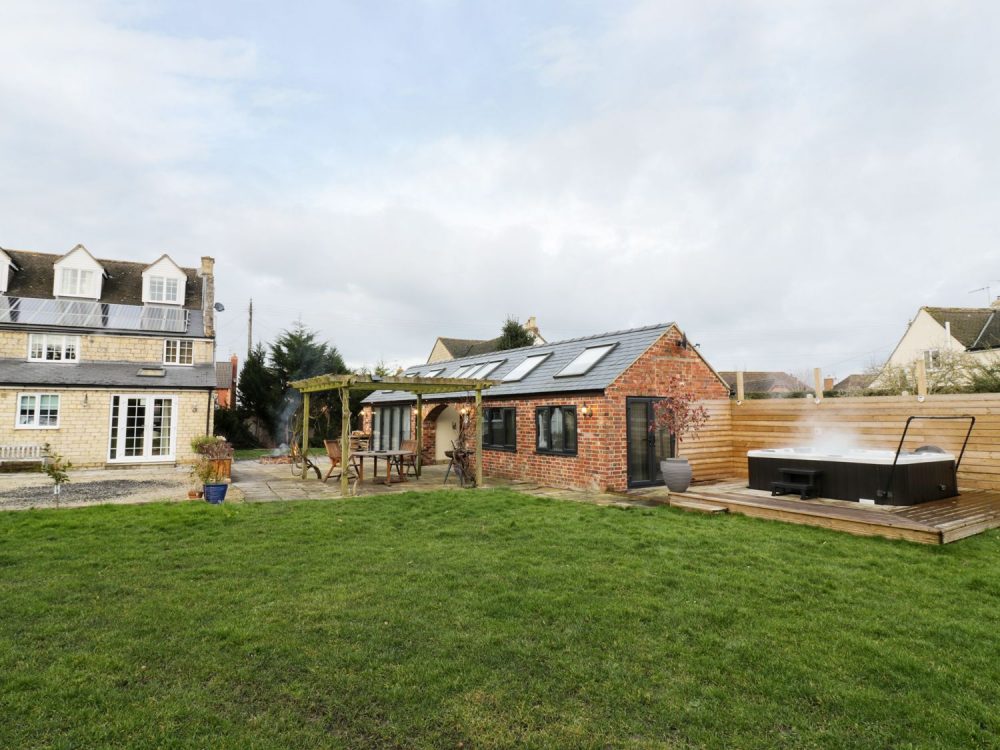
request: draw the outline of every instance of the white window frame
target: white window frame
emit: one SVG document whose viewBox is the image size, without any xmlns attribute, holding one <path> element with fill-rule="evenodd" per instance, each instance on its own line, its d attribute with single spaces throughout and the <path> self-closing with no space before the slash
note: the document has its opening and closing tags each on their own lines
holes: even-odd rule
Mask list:
<svg viewBox="0 0 1000 750">
<path fill-rule="evenodd" d="M 170 463 L 176 461 L 176 448 L 179 429 L 179 419 L 180 399 L 175 395 L 139 392 L 111 393 L 108 401 L 109 427 L 109 442 L 107 452 L 108 464 L 151 463 Z M 119 423 L 126 417 L 127 399 L 146 399 L 146 429 L 147 433 L 144 437 L 144 448 L 142 456 L 124 456 L 125 431 L 114 420 L 114 398 L 119 398 Z M 169 455 L 152 456 L 150 449 L 152 444 L 152 431 L 149 426 L 149 422 L 152 418 L 152 405 L 155 400 L 168 400 L 172 402 L 171 411 L 172 416 Z M 112 459 L 110 455 L 110 444 L 113 439 L 116 445 L 116 457 Z"/>
<path fill-rule="evenodd" d="M 163 363 L 168 365 L 187 366 L 193 366 L 194 362 L 194 342 L 189 339 L 169 338 L 164 340 L 163 353 Z M 184 344 L 190 346 L 191 362 L 184 362 L 180 361 L 181 357 L 181 349 Z M 168 348 L 171 343 L 176 344 L 176 348 L 177 356 L 176 361 L 171 361 L 168 357 Z"/>
<path fill-rule="evenodd" d="M 940 349 L 935 348 L 922 351 L 922 357 L 924 361 L 926 370 L 929 372 L 938 370 L 941 366 L 941 355 L 942 353 Z"/>
<path fill-rule="evenodd" d="M 59 296 L 86 298 L 92 299 L 97 297 L 93 290 L 95 279 L 95 270 L 75 267 L 64 267 L 59 269 Z M 76 274 L 72 286 L 67 285 L 67 274 Z M 84 274 L 88 275 L 85 280 Z"/>
<path fill-rule="evenodd" d="M 176 277 L 172 276 L 155 275 L 148 278 L 148 301 L 158 303 L 175 304 L 179 303 L 179 297 L 180 285 L 179 281 Z M 168 294 L 171 290 L 173 294 Z"/>
<path fill-rule="evenodd" d="M 61 421 L 61 394 L 57 393 L 35 392 L 18 392 L 16 401 L 14 418 L 15 420 L 14 428 L 20 430 L 50 430 L 59 429 Z M 40 425 L 39 423 L 42 397 L 54 397 L 56 400 L 56 425 Z M 34 422 L 30 424 L 22 424 L 20 420 L 22 398 L 32 397 L 35 398 L 34 412 Z"/>
<path fill-rule="evenodd" d="M 76 363 L 80 362 L 80 347 L 81 337 L 61 334 L 33 334 L 29 334 L 27 359 L 31 362 Z M 62 339 L 61 354 L 61 359 L 50 359 L 46 357 L 49 345 L 55 339 Z M 71 339 L 74 343 L 75 356 L 71 359 L 66 357 L 67 342 Z M 41 342 L 42 357 L 33 356 L 34 343 Z"/>
</svg>

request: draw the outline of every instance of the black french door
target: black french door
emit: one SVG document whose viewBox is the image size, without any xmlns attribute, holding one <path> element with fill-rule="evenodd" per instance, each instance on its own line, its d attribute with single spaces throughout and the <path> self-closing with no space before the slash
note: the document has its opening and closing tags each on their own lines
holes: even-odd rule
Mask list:
<svg viewBox="0 0 1000 750">
<path fill-rule="evenodd" d="M 627 457 L 628 487 L 635 488 L 662 485 L 663 479 L 659 461 L 674 456 L 674 439 L 665 428 L 655 428 L 653 404 L 660 399 L 645 397 L 627 397 L 626 403 Z"/>
</svg>

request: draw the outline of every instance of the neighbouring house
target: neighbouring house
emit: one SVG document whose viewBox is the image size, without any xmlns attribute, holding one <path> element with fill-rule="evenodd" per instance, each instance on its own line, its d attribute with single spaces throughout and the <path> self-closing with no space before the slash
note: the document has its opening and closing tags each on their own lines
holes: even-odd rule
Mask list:
<svg viewBox="0 0 1000 750">
<path fill-rule="evenodd" d="M 922 358 L 929 373 L 939 368 L 948 353 L 967 353 L 973 359 L 982 362 L 990 362 L 1000 359 L 1000 297 L 988 307 L 970 308 L 946 307 L 921 307 L 886 362 L 887 366 L 907 368 Z"/>
<path fill-rule="evenodd" d="M 797 378 L 787 373 L 778 371 L 743 371 L 744 394 L 773 394 L 777 395 L 798 392 L 805 392 L 811 390 L 809 386 Z M 735 371 L 720 371 L 720 375 L 727 384 L 731 392 L 735 394 L 737 380 Z"/>
<path fill-rule="evenodd" d="M 0 249 L 0 445 L 48 445 L 79 467 L 145 463 L 168 463 L 194 460 L 189 443 L 194 436 L 212 432 L 213 398 L 216 387 L 214 303 L 214 259 L 203 257 L 199 268 L 183 268 L 165 254 L 149 264 L 96 258 L 81 244 L 64 255 Z"/>
<path fill-rule="evenodd" d="M 428 364 L 444 361 L 448 361 L 490 353 L 498 350 L 500 337 L 487 340 L 438 337 L 427 360 Z M 534 345 L 541 345 L 547 343 L 540 333 L 535 316 L 530 316 L 524 326 L 534 339 Z"/>
<path fill-rule="evenodd" d="M 554 486 L 620 490 L 662 484 L 659 460 L 676 454 L 672 437 L 653 427 L 653 405 L 662 395 L 672 374 L 679 374 L 702 399 L 726 399 L 729 388 L 675 324 L 670 323 L 473 356 L 408 368 L 406 376 L 483 378 L 500 382 L 483 392 L 484 473 L 498 477 L 532 481 Z M 428 460 L 443 461 L 465 426 L 472 425 L 474 406 L 467 393 L 425 395 L 421 453 Z M 362 423 L 377 449 L 392 449 L 415 433 L 414 395 L 408 393 L 378 391 L 363 400 Z M 694 460 L 695 479 L 716 478 L 701 475 Z"/>
<path fill-rule="evenodd" d="M 875 375 L 855 373 L 850 375 L 835 383 L 830 390 L 836 393 L 860 393 L 869 387 L 874 379 Z"/>
<path fill-rule="evenodd" d="M 216 362 L 216 379 L 215 402 L 218 407 L 224 409 L 231 409 L 236 403 L 236 388 L 238 368 L 238 357 L 234 353 L 228 362 Z"/>
</svg>

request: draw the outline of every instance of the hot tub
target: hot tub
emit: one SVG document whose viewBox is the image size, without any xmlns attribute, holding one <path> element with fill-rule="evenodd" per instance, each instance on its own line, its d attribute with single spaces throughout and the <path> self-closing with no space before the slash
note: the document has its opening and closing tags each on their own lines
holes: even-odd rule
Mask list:
<svg viewBox="0 0 1000 750">
<path fill-rule="evenodd" d="M 760 449 L 748 451 L 749 488 L 770 491 L 772 483 L 782 480 L 782 469 L 816 470 L 821 472 L 816 479 L 817 493 L 820 497 L 889 505 L 909 505 L 957 496 L 956 456 L 928 446 L 912 452 L 897 452 L 890 450 L 851 449 L 842 453 L 821 452 L 811 448 Z"/>
</svg>

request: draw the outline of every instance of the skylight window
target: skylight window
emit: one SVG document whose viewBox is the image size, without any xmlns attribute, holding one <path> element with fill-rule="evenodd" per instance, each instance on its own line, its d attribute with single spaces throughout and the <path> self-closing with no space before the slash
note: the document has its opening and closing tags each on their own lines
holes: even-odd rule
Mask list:
<svg viewBox="0 0 1000 750">
<path fill-rule="evenodd" d="M 558 373 L 554 377 L 564 377 L 579 376 L 587 373 L 595 366 L 611 351 L 617 346 L 617 343 L 590 347 L 587 348 L 579 355 Z"/>
<path fill-rule="evenodd" d="M 502 378 L 503 382 L 513 382 L 521 380 L 532 372 L 544 361 L 550 356 L 550 352 L 546 354 L 534 355 L 528 357 Z"/>
<path fill-rule="evenodd" d="M 467 373 L 471 371 L 477 367 L 476 363 L 471 365 L 466 365 L 462 366 L 451 375 L 452 378 L 458 378 L 465 377 Z"/>
<path fill-rule="evenodd" d="M 487 363 L 482 365 L 471 372 L 466 377 L 481 379 L 485 378 L 502 364 L 506 360 L 500 360 Z"/>
<path fill-rule="evenodd" d="M 445 368 L 440 368 L 428 372 L 425 377 L 433 378 L 440 377 L 445 370 Z"/>
</svg>

